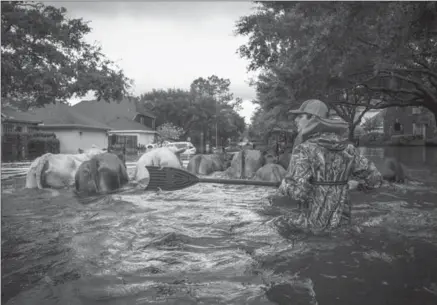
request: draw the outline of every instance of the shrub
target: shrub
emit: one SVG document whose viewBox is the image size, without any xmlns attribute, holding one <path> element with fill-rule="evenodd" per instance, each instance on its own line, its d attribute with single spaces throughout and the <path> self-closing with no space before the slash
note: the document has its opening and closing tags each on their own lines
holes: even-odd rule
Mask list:
<svg viewBox="0 0 437 305">
<path fill-rule="evenodd" d="M 60 144 L 54 133 L 36 132 L 22 133 L 24 132 L 7 132 L 2 137 L 2 161 L 15 161 L 25 159 L 33 159 L 44 154 L 49 152 L 54 153 L 59 153 L 60 149 Z"/>
</svg>

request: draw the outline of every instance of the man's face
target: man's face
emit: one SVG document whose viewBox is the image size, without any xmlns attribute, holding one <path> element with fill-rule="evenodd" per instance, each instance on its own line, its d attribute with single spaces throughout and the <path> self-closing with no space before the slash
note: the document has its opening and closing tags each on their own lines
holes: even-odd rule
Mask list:
<svg viewBox="0 0 437 305">
<path fill-rule="evenodd" d="M 303 128 L 305 128 L 309 121 L 308 116 L 307 114 L 300 114 L 296 116 L 295 121 L 296 124 L 298 129 L 298 132 L 301 132 Z"/>
</svg>

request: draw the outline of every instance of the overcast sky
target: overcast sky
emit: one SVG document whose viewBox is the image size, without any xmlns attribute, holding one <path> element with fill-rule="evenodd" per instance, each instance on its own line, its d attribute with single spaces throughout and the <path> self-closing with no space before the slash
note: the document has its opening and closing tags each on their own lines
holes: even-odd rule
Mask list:
<svg viewBox="0 0 437 305">
<path fill-rule="evenodd" d="M 188 89 L 192 81 L 199 77 L 207 77 L 214 74 L 222 78 L 228 78 L 231 82 L 231 89 L 235 97 L 241 97 L 244 101 L 242 114 L 249 123 L 254 107 L 250 101 L 255 98 L 255 91 L 248 83 L 253 74 L 247 74 L 248 62 L 235 53 L 239 46 L 245 43 L 245 37 L 234 36 L 235 24 L 239 17 L 250 14 L 254 5 L 250 2 L 135 2 L 77 2 L 59 1 L 45 3 L 57 6 L 64 6 L 71 17 L 83 19 L 90 22 L 92 32 L 85 38 L 91 42 L 97 41 L 102 47 L 104 53 L 124 70 L 126 75 L 135 81 L 134 93 L 138 95 L 153 89 L 179 88 Z"/>
</svg>

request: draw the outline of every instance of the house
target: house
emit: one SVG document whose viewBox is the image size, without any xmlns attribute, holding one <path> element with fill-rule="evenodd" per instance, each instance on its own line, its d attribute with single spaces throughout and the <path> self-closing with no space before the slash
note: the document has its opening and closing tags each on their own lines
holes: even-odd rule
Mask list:
<svg viewBox="0 0 437 305">
<path fill-rule="evenodd" d="M 433 138 L 437 136 L 437 129 L 435 120 L 433 114 L 428 109 L 421 107 L 393 107 L 387 109 L 384 119 L 384 131 L 386 136 L 390 137 L 394 135 L 421 135 L 425 139 Z"/>
<path fill-rule="evenodd" d="M 108 136 L 107 132 L 112 128 L 85 116 L 74 110 L 71 106 L 60 103 L 55 104 L 49 104 L 44 107 L 34 109 L 27 112 L 27 114 L 33 116 L 34 119 L 43 122 L 37 126 L 39 130 L 47 132 L 53 132 L 60 141 L 60 153 L 77 153 L 79 149 L 87 149 L 95 145 L 100 148 L 108 148 Z"/>
<path fill-rule="evenodd" d="M 76 111 L 110 127 L 109 135 L 111 136 L 111 146 L 120 147 L 124 146 L 128 149 L 136 149 L 138 145 L 146 145 L 155 142 L 156 138 L 158 134 L 155 129 L 155 124 L 156 116 L 149 112 L 143 105 L 136 101 L 125 99 L 120 102 L 95 101 L 82 101 L 72 106 Z"/>
<path fill-rule="evenodd" d="M 4 132 L 28 132 L 37 129 L 38 124 L 42 122 L 34 117 L 34 116 L 28 113 L 19 111 L 11 107 L 3 107 L 1 111 L 2 136 Z"/>
</svg>

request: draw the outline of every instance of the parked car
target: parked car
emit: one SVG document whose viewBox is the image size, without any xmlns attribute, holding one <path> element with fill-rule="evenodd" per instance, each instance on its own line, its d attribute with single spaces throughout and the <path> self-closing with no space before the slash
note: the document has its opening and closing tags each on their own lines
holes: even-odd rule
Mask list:
<svg viewBox="0 0 437 305">
<path fill-rule="evenodd" d="M 217 153 L 221 153 L 223 152 L 225 148 L 221 146 L 217 146 L 219 147 L 214 147 L 213 146 L 212 151 L 215 155 Z"/>
<path fill-rule="evenodd" d="M 237 151 L 241 151 L 241 150 L 240 146 L 239 148 L 238 145 L 231 145 L 227 147 L 225 147 L 226 154 L 227 153 L 233 154 L 239 152 Z"/>
<path fill-rule="evenodd" d="M 149 143 L 151 144 L 147 144 L 146 147 L 147 150 L 155 149 L 155 148 L 159 147 L 157 143 Z"/>
<path fill-rule="evenodd" d="M 189 160 L 189 159 L 192 155 L 196 154 L 197 151 L 193 144 L 190 142 L 171 142 L 166 144 L 167 147 L 174 147 L 178 149 L 185 148 L 187 149 L 182 153 L 181 154 L 181 160 Z"/>
</svg>

